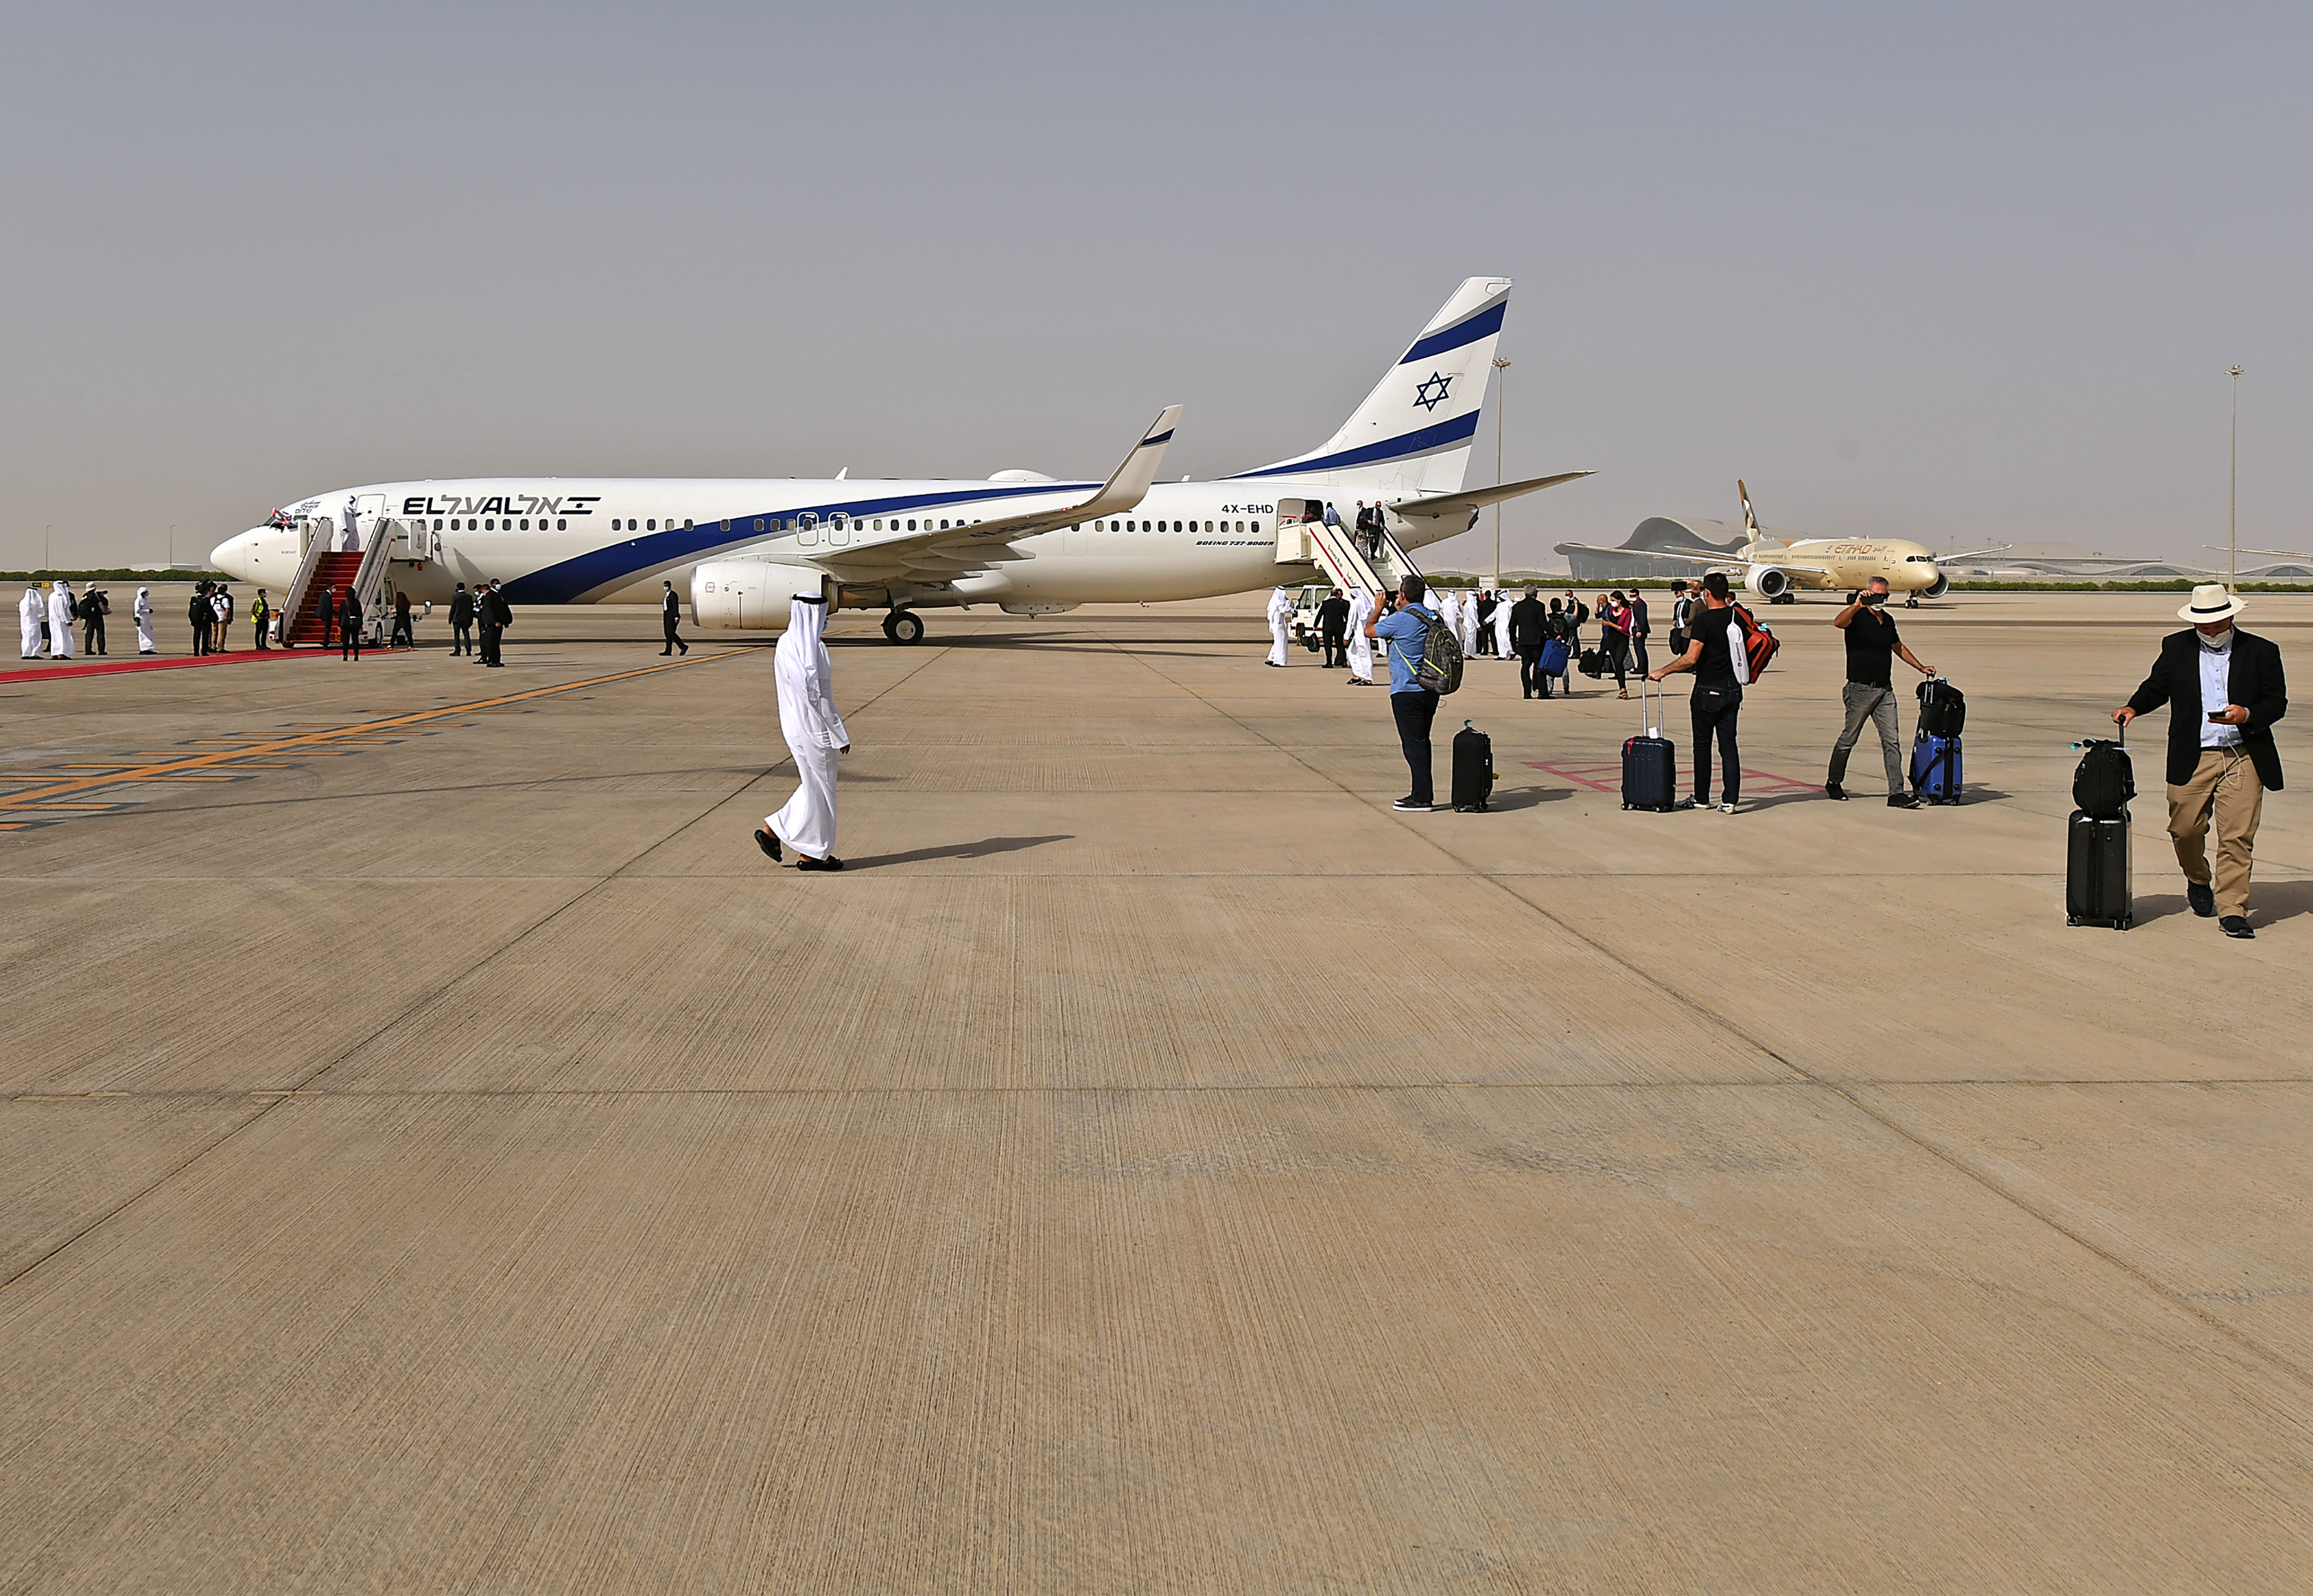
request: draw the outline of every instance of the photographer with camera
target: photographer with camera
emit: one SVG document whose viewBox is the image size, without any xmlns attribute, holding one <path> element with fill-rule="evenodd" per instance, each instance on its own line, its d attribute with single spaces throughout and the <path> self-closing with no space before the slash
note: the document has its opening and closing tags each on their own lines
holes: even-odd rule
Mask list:
<svg viewBox="0 0 2313 1596">
<path fill-rule="evenodd" d="M 1831 756 L 1825 795 L 1837 801 L 1847 798 L 1842 784 L 1851 752 L 1867 719 L 1875 724 L 1881 742 L 1891 808 L 1918 808 L 1919 799 L 1910 792 L 1904 771 L 1896 704 L 1891 681 L 1893 657 L 1899 656 L 1924 676 L 1933 676 L 1933 668 L 1917 659 L 1901 641 L 1895 621 L 1884 608 L 1890 590 L 1886 579 L 1875 577 L 1833 622 L 1846 634 L 1847 680 L 1843 688 L 1845 723 Z"/>
</svg>

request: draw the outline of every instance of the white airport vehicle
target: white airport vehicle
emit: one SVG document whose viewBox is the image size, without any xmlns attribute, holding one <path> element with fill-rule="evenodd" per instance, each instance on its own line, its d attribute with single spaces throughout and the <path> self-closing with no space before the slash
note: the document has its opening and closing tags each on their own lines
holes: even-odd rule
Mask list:
<svg viewBox="0 0 2313 1596">
<path fill-rule="evenodd" d="M 1766 538 L 1757 522 L 1744 482 L 1737 481 L 1746 540 L 1741 551 L 1730 553 L 1707 549 L 1649 551 L 1573 544 L 1561 546 L 1615 557 L 1671 560 L 1690 568 L 1698 559 L 1728 574 L 1734 582 L 1769 604 L 1795 603 L 1799 589 L 1845 590 L 1851 596 L 1873 578 L 1882 578 L 1914 609 L 1921 598 L 1938 599 L 1949 590 L 1949 579 L 1939 564 L 2006 551 L 2010 544 L 1942 555 L 1908 540 L 1801 539 L 1786 542 Z"/>
<path fill-rule="evenodd" d="M 212 563 L 241 581 L 271 586 L 295 625 L 326 586 L 354 586 L 369 607 L 391 591 L 446 602 L 454 584 L 499 580 L 511 604 L 658 603 L 662 579 L 673 580 L 701 628 L 766 629 L 783 625 L 791 593 L 819 588 L 839 607 L 884 609 L 886 637 L 908 644 L 922 638 L 922 609 L 990 603 L 1011 613 L 1052 613 L 1091 602 L 1154 602 L 1214 596 L 1313 578 L 1380 589 L 1413 567 L 1407 551 L 1468 529 L 1483 507 L 1589 474 L 1579 472 L 1461 491 L 1511 284 L 1505 278 L 1471 278 L 1431 319 L 1331 439 L 1308 453 L 1212 481 L 1153 481 L 1181 408 L 1167 408 L 1105 483 L 1060 481 L 1018 469 L 980 481 L 489 479 L 374 483 L 320 492 L 217 547 Z M 1328 502 L 1349 522 L 1357 499 L 1387 504 L 1386 531 L 1367 547 L 1322 517 Z"/>
</svg>

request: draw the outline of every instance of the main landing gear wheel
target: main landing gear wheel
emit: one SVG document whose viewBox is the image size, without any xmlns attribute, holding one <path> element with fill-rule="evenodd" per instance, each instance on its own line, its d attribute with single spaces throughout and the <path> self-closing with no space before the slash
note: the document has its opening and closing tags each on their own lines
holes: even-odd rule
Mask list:
<svg viewBox="0 0 2313 1596">
<path fill-rule="evenodd" d="M 1908 595 L 1904 602 L 1904 606 L 1908 609 L 1918 609 L 1921 602 L 1915 593 L 1914 595 Z"/>
<path fill-rule="evenodd" d="M 884 633 L 889 640 L 904 645 L 912 645 L 920 641 L 926 630 L 922 620 L 912 612 L 901 609 L 890 612 L 882 622 Z"/>
</svg>

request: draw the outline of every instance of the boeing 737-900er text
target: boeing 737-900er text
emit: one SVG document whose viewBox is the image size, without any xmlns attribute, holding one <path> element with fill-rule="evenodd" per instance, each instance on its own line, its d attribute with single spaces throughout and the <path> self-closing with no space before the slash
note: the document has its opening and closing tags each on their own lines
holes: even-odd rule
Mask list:
<svg viewBox="0 0 2313 1596">
<path fill-rule="evenodd" d="M 325 586 L 356 581 L 366 601 L 399 590 L 417 600 L 446 601 L 454 584 L 498 580 L 513 604 L 658 602 L 663 578 L 688 595 L 698 626 L 754 629 L 783 625 L 791 593 L 822 590 L 837 607 L 884 609 L 885 635 L 903 643 L 921 639 L 920 609 L 990 603 L 1013 614 L 1065 611 L 1088 602 L 1152 602 L 1214 596 L 1328 574 L 1338 584 L 1384 587 L 1413 568 L 1407 551 L 1470 528 L 1482 507 L 1589 474 L 1579 472 L 1461 491 L 1511 283 L 1476 277 L 1460 286 L 1331 440 L 1306 454 L 1211 481 L 1154 482 L 1181 407 L 1166 408 L 1106 482 L 1065 481 L 1020 470 L 978 481 L 480 479 L 375 483 L 318 493 L 215 549 L 215 567 L 242 581 L 272 586 L 292 623 Z M 1388 507 L 1381 530 L 1360 538 L 1351 525 L 1355 500 Z M 1342 526 L 1324 521 L 1326 505 L 1339 506 Z"/>
</svg>

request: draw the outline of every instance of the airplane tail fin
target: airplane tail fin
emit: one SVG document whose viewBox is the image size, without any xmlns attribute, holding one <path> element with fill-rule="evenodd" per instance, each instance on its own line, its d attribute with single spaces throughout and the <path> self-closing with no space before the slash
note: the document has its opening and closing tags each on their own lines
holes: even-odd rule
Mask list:
<svg viewBox="0 0 2313 1596">
<path fill-rule="evenodd" d="M 1316 478 L 1371 489 L 1377 498 L 1459 491 L 1477 430 L 1511 282 L 1499 278 L 1471 278 L 1463 283 L 1332 437 L 1307 454 L 1237 474 L 1238 480 L 1283 476 Z"/>
<path fill-rule="evenodd" d="M 1744 481 L 1738 478 L 1737 489 L 1742 507 L 1746 551 L 1755 548 L 1760 540 L 1760 530 Z"/>
</svg>

